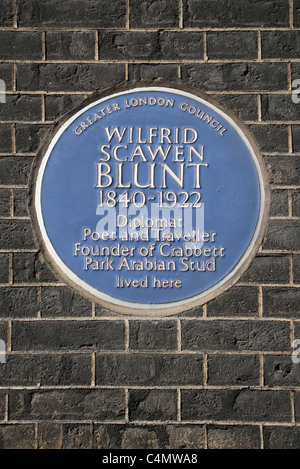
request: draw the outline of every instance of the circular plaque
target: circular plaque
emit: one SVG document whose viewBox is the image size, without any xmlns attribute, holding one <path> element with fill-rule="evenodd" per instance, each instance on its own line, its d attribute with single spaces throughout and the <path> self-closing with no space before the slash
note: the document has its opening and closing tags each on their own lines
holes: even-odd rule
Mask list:
<svg viewBox="0 0 300 469">
<path fill-rule="evenodd" d="M 116 87 L 94 95 L 82 105 L 64 117 L 50 133 L 40 149 L 32 175 L 32 214 L 34 226 L 44 253 L 51 265 L 67 282 L 94 301 L 116 311 L 128 314 L 167 315 L 177 313 L 207 302 L 233 285 L 247 268 L 258 250 L 265 229 L 269 198 L 264 167 L 257 146 L 246 128 L 233 116 L 217 103 L 201 93 L 174 85 L 158 85 L 139 83 Z"/>
</svg>

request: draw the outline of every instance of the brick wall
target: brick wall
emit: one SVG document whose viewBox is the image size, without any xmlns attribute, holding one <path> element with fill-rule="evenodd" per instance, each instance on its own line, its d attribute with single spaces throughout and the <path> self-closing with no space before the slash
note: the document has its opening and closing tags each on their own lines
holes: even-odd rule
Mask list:
<svg viewBox="0 0 300 469">
<path fill-rule="evenodd" d="M 300 78 L 300 0 L 84 0 L 2 0 L 0 10 L 0 78 L 6 82 L 6 103 L 0 103 L 0 208 L 1 212 L 0 281 L 1 316 L 0 337 L 7 345 L 6 364 L 0 363 L 0 447 L 9 448 L 300 448 L 300 365 L 292 361 L 292 341 L 300 337 L 300 181 L 300 105 L 292 102 L 292 81 Z M 258 141 L 269 172 L 271 195 L 270 219 L 262 246 L 253 263 L 237 284 L 227 292 L 204 306 L 167 319 L 155 320 L 117 315 L 86 300 L 56 277 L 42 257 L 34 240 L 27 205 L 28 177 L 38 146 L 55 120 L 96 90 L 116 83 L 142 79 L 182 83 L 207 93 L 233 111 L 250 129 Z"/>
</svg>

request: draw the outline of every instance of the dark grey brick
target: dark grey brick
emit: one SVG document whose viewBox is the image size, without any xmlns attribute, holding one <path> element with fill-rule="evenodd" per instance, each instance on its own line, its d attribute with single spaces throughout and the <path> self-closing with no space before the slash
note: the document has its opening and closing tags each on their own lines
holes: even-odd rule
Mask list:
<svg viewBox="0 0 300 469">
<path fill-rule="evenodd" d="M 202 363 L 203 359 L 201 355 L 186 355 L 182 354 L 178 355 L 172 354 L 168 355 L 158 354 L 160 355 L 136 353 L 134 354 L 100 354 L 96 356 L 96 383 L 99 385 L 117 385 L 119 384 L 133 386 L 137 385 L 148 386 L 153 386 L 158 385 L 162 386 L 175 385 L 202 385 Z"/>
<path fill-rule="evenodd" d="M 183 312 L 180 314 L 180 318 L 188 318 L 190 317 L 195 318 L 200 318 L 204 316 L 204 306 L 196 306 L 196 307 L 188 309 L 187 311 Z M 205 306 L 206 308 L 206 305 Z"/>
<path fill-rule="evenodd" d="M 177 350 L 177 325 L 175 321 L 130 321 L 129 326 L 129 346 L 131 350 L 151 350 L 155 351 L 162 350 Z"/>
<path fill-rule="evenodd" d="M 28 200 L 28 190 L 25 188 L 14 188 L 13 191 L 13 212 L 14 216 L 19 217 L 29 217 Z"/>
<path fill-rule="evenodd" d="M 94 32 L 74 32 L 46 32 L 46 60 L 93 60 L 95 57 L 95 36 Z"/>
<path fill-rule="evenodd" d="M 235 321 L 231 320 L 182 320 L 182 350 L 201 351 L 217 350 L 222 351 L 279 351 L 290 350 L 290 327 L 288 322 L 252 320 Z"/>
<path fill-rule="evenodd" d="M 0 184 L 17 184 L 23 185 L 27 184 L 27 182 L 31 167 L 33 159 L 32 157 L 20 157 L 10 156 L 8 157 L 0 157 Z"/>
<path fill-rule="evenodd" d="M 294 30 L 288 31 L 261 31 L 262 53 L 262 58 L 299 58 L 300 36 L 300 31 Z"/>
<path fill-rule="evenodd" d="M 283 156 L 285 157 L 277 156 L 272 156 L 270 157 L 266 157 L 264 158 L 267 168 L 269 172 L 269 183 L 277 185 L 300 185 L 300 157 L 294 156 Z"/>
<path fill-rule="evenodd" d="M 241 385 L 250 386 L 259 385 L 259 374 L 260 364 L 258 356 L 250 355 L 209 355 L 207 360 L 208 374 L 207 385 L 220 385 L 224 386 L 229 385 Z"/>
<path fill-rule="evenodd" d="M 3 321 L 1 321 L 0 324 L 0 339 L 4 340 L 4 341 L 7 345 L 8 333 L 8 329 L 7 322 Z M 1 408 L 1 403 L 0 406 Z M 7 350 L 7 347 L 6 348 Z"/>
<path fill-rule="evenodd" d="M 168 443 L 166 447 L 168 449 L 205 449 L 205 440 L 204 429 L 202 425 L 186 425 L 182 424 L 180 425 L 172 425 L 166 426 L 166 432 L 168 436 Z"/>
<path fill-rule="evenodd" d="M 0 424 L 0 448 L 7 450 L 15 450 L 24 449 L 26 450 L 35 449 L 35 424 Z"/>
<path fill-rule="evenodd" d="M 299 27 L 300 25 L 300 2 L 299 0 L 295 0 L 293 1 L 294 7 L 294 25 L 295 27 Z"/>
<path fill-rule="evenodd" d="M 270 192 L 271 199 L 270 202 L 270 209 L 269 216 L 272 217 L 285 217 L 289 216 L 289 199 L 288 190 L 282 189 L 272 189 Z"/>
<path fill-rule="evenodd" d="M 54 287 L 51 286 L 47 287 L 42 287 L 41 304 L 41 313 L 42 317 L 70 317 L 91 316 L 92 312 L 92 307 L 91 302 L 80 295 L 71 288 L 65 287 Z"/>
<path fill-rule="evenodd" d="M 9 281 L 9 255 L 5 253 L 0 253 L 0 283 L 8 283 Z"/>
<path fill-rule="evenodd" d="M 99 55 L 100 59 L 111 60 L 118 60 L 137 59 L 141 60 L 146 59 L 156 59 L 161 57 L 160 45 L 159 42 L 160 36 L 159 32 L 107 32 L 103 31 L 99 33 Z"/>
<path fill-rule="evenodd" d="M 20 317 L 18 318 L 29 317 L 36 317 L 37 313 L 39 310 L 38 295 L 38 291 L 37 287 L 4 287 L 0 289 L 0 297 L 2 309 L 1 316 L 7 318 L 13 318 Z"/>
<path fill-rule="evenodd" d="M 10 216 L 11 195 L 11 190 L 7 188 L 0 188 L 0 215 L 1 217 L 6 216 L 4 217 Z"/>
<path fill-rule="evenodd" d="M 5 88 L 8 92 L 8 90 L 12 90 L 13 76 L 13 65 L 11 64 L 0 63 L 0 79 L 5 81 Z M 1 85 L 1 92 L 3 92 L 3 89 Z M 6 95 L 6 99 L 8 98 Z M 1 105 L 2 107 L 2 102 Z"/>
<path fill-rule="evenodd" d="M 264 94 L 261 98 L 261 102 L 262 120 L 278 120 L 282 121 L 287 120 L 299 120 L 299 105 L 293 102 L 290 95 L 283 95 L 279 94 L 273 95 Z"/>
<path fill-rule="evenodd" d="M 38 321 L 22 322 L 14 321 L 12 328 L 12 350 L 15 351 L 31 350 L 35 351 L 76 350 L 124 350 L 125 342 L 125 329 L 123 321 L 81 320 L 76 320 L 60 321 L 50 320 L 44 321 L 40 320 Z"/>
<path fill-rule="evenodd" d="M 165 32 L 161 32 L 159 37 L 160 49 L 160 55 L 159 57 L 163 60 L 180 60 L 178 59 L 187 60 L 194 60 L 203 58 L 203 32 L 187 32 L 183 31 L 175 32 L 167 31 Z"/>
<path fill-rule="evenodd" d="M 45 95 L 45 116 L 46 120 L 55 120 L 64 115 L 69 111 L 81 103 L 86 97 L 85 95 L 80 95 L 74 94 L 76 95 Z"/>
<path fill-rule="evenodd" d="M 20 31 L 14 30 L 16 31 L 0 31 L 0 41 L 1 45 L 0 58 L 2 60 L 17 60 L 21 59 L 26 60 L 42 60 L 42 32 L 30 32 Z"/>
<path fill-rule="evenodd" d="M 207 439 L 208 449 L 260 449 L 260 430 L 258 426 L 224 425 L 207 425 Z"/>
<path fill-rule="evenodd" d="M 34 253 L 13 253 L 13 273 L 14 283 L 20 283 L 53 282 L 57 282 L 58 278 L 53 273 L 41 254 L 38 252 Z"/>
<path fill-rule="evenodd" d="M 292 191 L 292 210 L 293 216 L 300 217 L 300 192 L 298 191 Z"/>
<path fill-rule="evenodd" d="M 198 32 L 188 33 L 184 31 L 180 31 L 174 32 L 170 31 L 160 32 L 137 32 L 133 31 L 127 32 L 108 32 L 102 31 L 99 35 L 99 51 L 100 59 L 128 60 L 137 59 L 142 60 L 146 59 L 159 60 L 197 59 L 203 59 L 203 32 Z"/>
<path fill-rule="evenodd" d="M 300 224 L 299 220 L 270 220 L 268 226 L 263 246 L 264 249 L 285 250 L 300 250 L 300 241 L 299 234 Z"/>
<path fill-rule="evenodd" d="M 221 420 L 259 422 L 273 422 L 274 418 L 278 422 L 291 422 L 291 410 L 290 393 L 286 391 L 252 390 L 247 389 L 242 390 L 182 390 L 182 420 L 194 421 L 198 420 L 202 421 L 207 419 L 219 421 Z"/>
<path fill-rule="evenodd" d="M 95 449 L 144 449 L 161 449 L 168 448 L 169 441 L 179 444 L 176 437 L 168 436 L 173 428 L 176 434 L 176 428 L 172 425 L 137 425 L 132 424 L 128 425 L 109 425 L 97 424 L 93 426 L 93 440 L 92 447 Z M 194 442 L 203 432 L 203 427 L 199 426 L 196 430 L 195 426 L 184 426 L 182 429 L 182 435 L 191 435 Z M 177 426 L 177 432 L 179 432 L 179 426 Z M 171 446 L 173 448 L 178 446 Z M 204 440 L 202 435 L 202 441 Z M 195 447 L 199 447 L 199 444 Z"/>
<path fill-rule="evenodd" d="M 267 354 L 264 358 L 264 384 L 267 386 L 298 386 L 300 378 L 300 369 L 299 364 L 295 364 L 292 360 L 292 356 L 286 356 L 278 355 L 272 356 Z"/>
<path fill-rule="evenodd" d="M 129 80 L 133 81 L 163 80 L 174 82 L 179 81 L 178 74 L 178 66 L 174 64 L 161 64 L 129 64 L 128 68 L 128 72 Z"/>
<path fill-rule="evenodd" d="M 172 450 L 177 449 L 182 450 L 191 449 L 205 449 L 205 438 L 203 425 L 183 424 L 150 425 L 136 424 L 127 425 L 95 424 L 93 430 L 93 449 L 114 449 L 118 448 L 123 449 L 163 449 Z"/>
<path fill-rule="evenodd" d="M 300 126 L 294 125 L 292 125 L 292 139 L 293 151 L 296 152 L 300 152 Z M 299 75 L 300 77 L 300 74 Z"/>
<path fill-rule="evenodd" d="M 207 53 L 208 59 L 253 59 L 257 58 L 257 33 L 254 31 L 231 31 L 219 32 L 221 31 L 207 32 Z"/>
<path fill-rule="evenodd" d="M 294 326 L 295 328 L 295 333 L 294 335 L 295 339 L 300 339 L 300 324 L 299 322 L 295 322 Z M 299 353 L 296 355 L 299 356 Z M 297 347 L 298 349 L 298 346 Z"/>
<path fill-rule="evenodd" d="M 45 420 L 47 419 L 64 420 L 124 420 L 125 406 L 124 391 L 120 390 L 78 389 L 68 390 L 15 390 L 9 392 L 9 414 L 11 419 L 18 420 Z"/>
<path fill-rule="evenodd" d="M 207 305 L 207 312 L 208 316 L 232 316 L 241 315 L 239 316 L 258 315 L 258 289 L 255 287 L 234 287 L 229 290 L 218 297 L 211 301 Z"/>
<path fill-rule="evenodd" d="M 268 91 L 283 90 L 287 89 L 288 83 L 288 73 L 287 64 L 281 63 L 225 63 L 221 64 L 207 63 L 202 64 L 182 65 L 182 82 L 187 85 L 206 91 Z"/>
<path fill-rule="evenodd" d="M 252 94 L 248 95 L 224 94 L 225 95 L 219 94 L 211 95 L 211 97 L 215 98 L 217 101 L 230 110 L 234 112 L 236 116 L 243 120 L 257 120 L 258 110 L 257 96 Z"/>
<path fill-rule="evenodd" d="M 108 309 L 101 305 L 96 303 L 95 306 L 95 316 L 98 317 L 103 317 L 108 318 L 108 317 L 117 319 L 124 319 L 124 316 L 113 311 L 109 309 Z"/>
<path fill-rule="evenodd" d="M 0 127 L 0 153 L 10 153 L 12 150 L 12 129 L 10 124 L 1 124 Z M 5 103 L 1 104 L 2 105 Z"/>
<path fill-rule="evenodd" d="M 91 357 L 87 355 L 70 354 L 58 355 L 42 354 L 38 355 L 36 354 L 28 355 L 30 354 L 12 355 L 7 352 L 5 366 L 0 366 L 0 377 L 2 386 L 53 386 L 58 385 L 62 386 L 71 385 L 87 385 L 91 384 Z"/>
<path fill-rule="evenodd" d="M 93 29 L 101 26 L 103 28 L 121 28 L 126 26 L 126 0 L 118 0 L 116 3 L 109 0 L 87 0 L 83 3 L 79 3 L 75 0 L 65 0 L 62 4 L 60 0 L 49 0 L 46 2 L 40 2 L 40 0 L 33 0 L 29 2 L 25 0 L 19 0 L 18 5 L 18 25 L 22 27 L 57 28 L 76 28 L 80 25 L 81 28 L 88 28 Z"/>
<path fill-rule="evenodd" d="M 13 95 L 7 95 L 5 105 L 0 105 L 0 120 L 8 120 L 13 121 L 13 120 L 25 122 L 26 121 L 41 120 L 42 101 L 40 96 L 25 95 L 19 94 L 15 94 Z"/>
<path fill-rule="evenodd" d="M 125 66 L 121 64 L 110 64 L 110 65 L 98 63 L 88 64 L 77 64 L 63 63 L 57 64 L 53 63 L 47 64 L 26 64 L 17 64 L 17 88 L 26 91 L 81 91 L 85 92 L 90 91 L 94 91 L 99 88 L 103 88 L 123 81 L 125 80 Z"/>
<path fill-rule="evenodd" d="M 266 26 L 264 27 L 281 26 L 289 26 L 289 6 L 287 1 L 283 0 L 275 1 L 266 1 L 258 2 L 255 0 L 224 0 L 212 0 L 208 2 L 204 0 L 184 0 L 184 27 L 221 27 L 239 27 L 237 26 L 245 27 Z"/>
<path fill-rule="evenodd" d="M 261 151 L 266 152 L 286 152 L 289 150 L 288 143 L 288 126 L 276 124 L 268 124 L 264 125 L 256 124 L 252 124 L 248 126 L 257 141 Z"/>
<path fill-rule="evenodd" d="M 263 312 L 264 316 L 274 317 L 275 316 L 293 317 L 297 318 L 299 316 L 300 308 L 300 289 L 296 288 L 286 287 L 263 287 Z"/>
<path fill-rule="evenodd" d="M 177 420 L 177 390 L 129 390 L 129 400 L 128 404 L 129 412 L 129 420 L 132 421 L 173 421 Z"/>
<path fill-rule="evenodd" d="M 49 130 L 49 126 L 41 124 L 36 125 L 34 124 L 16 124 L 16 149 L 17 153 L 24 153 L 28 152 L 32 153 L 36 152 L 43 139 Z"/>
<path fill-rule="evenodd" d="M 242 276 L 240 280 L 241 282 L 262 283 L 289 283 L 289 256 L 279 255 L 266 255 L 262 256 L 258 255 L 253 261 L 246 273 Z"/>
<path fill-rule="evenodd" d="M 62 445 L 62 424 L 43 422 L 38 422 L 37 441 L 37 445 L 38 449 L 61 449 Z"/>
<path fill-rule="evenodd" d="M 92 444 L 91 425 L 89 424 L 64 424 L 62 430 L 62 449 L 90 449 Z"/>
<path fill-rule="evenodd" d="M 1 27 L 10 27 L 13 25 L 14 11 L 14 4 L 13 0 L 2 0 L 1 4 L 0 15 L 0 23 Z"/>
<path fill-rule="evenodd" d="M 294 282 L 298 284 L 300 283 L 300 255 L 294 255 L 293 258 L 293 272 Z"/>
<path fill-rule="evenodd" d="M 177 27 L 179 20 L 179 6 L 178 2 L 171 2 L 168 0 L 131 0 L 130 5 L 130 28 L 164 28 Z"/>
<path fill-rule="evenodd" d="M 287 427 L 273 426 L 263 426 L 263 433 L 264 449 L 300 449 L 300 428 L 295 426 Z"/>
<path fill-rule="evenodd" d="M 31 225 L 30 220 L 24 219 L 5 219 L 0 221 L 0 230 L 2 245 L 2 249 L 33 249 L 36 247 L 33 238 Z"/>
<path fill-rule="evenodd" d="M 271 194 L 270 211 L 270 216 L 275 216 L 280 217 L 289 215 L 289 199 L 288 192 L 287 190 L 279 189 L 272 189 L 270 193 Z"/>
<path fill-rule="evenodd" d="M 299 422 L 300 420 L 300 392 L 298 391 L 296 391 L 295 394 L 295 401 L 294 399 L 295 405 L 295 416 L 296 422 Z"/>
<path fill-rule="evenodd" d="M 28 205 L 28 190 L 26 189 L 18 188 L 14 188 L 13 193 L 13 203 L 14 215 L 20 217 L 29 216 Z"/>
</svg>

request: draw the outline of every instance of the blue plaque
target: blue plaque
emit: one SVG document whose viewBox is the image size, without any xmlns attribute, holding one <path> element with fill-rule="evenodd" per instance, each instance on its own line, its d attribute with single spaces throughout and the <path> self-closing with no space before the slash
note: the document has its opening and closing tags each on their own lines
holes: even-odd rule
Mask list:
<svg viewBox="0 0 300 469">
<path fill-rule="evenodd" d="M 55 127 L 42 145 L 33 171 L 32 214 L 36 231 L 47 259 L 64 280 L 96 302 L 116 311 L 129 314 L 168 315 L 187 310 L 211 300 L 234 284 L 249 265 L 258 250 L 265 229 L 269 199 L 264 167 L 257 146 L 246 128 L 233 116 L 209 98 L 195 91 L 170 85 L 129 84 L 93 96 L 80 107 L 63 118 Z"/>
</svg>

